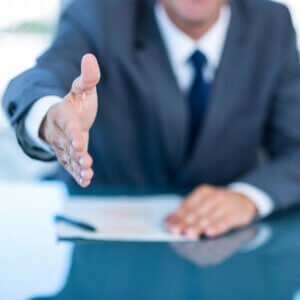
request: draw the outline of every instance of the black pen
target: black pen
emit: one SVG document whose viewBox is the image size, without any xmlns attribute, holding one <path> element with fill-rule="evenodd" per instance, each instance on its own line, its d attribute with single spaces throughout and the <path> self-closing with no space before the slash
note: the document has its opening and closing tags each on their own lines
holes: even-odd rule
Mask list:
<svg viewBox="0 0 300 300">
<path fill-rule="evenodd" d="M 56 215 L 54 218 L 55 222 L 63 222 L 67 224 L 72 225 L 81 229 L 93 232 L 95 232 L 98 230 L 95 227 L 89 224 L 79 221 L 72 219 L 71 218 L 60 215 Z"/>
</svg>

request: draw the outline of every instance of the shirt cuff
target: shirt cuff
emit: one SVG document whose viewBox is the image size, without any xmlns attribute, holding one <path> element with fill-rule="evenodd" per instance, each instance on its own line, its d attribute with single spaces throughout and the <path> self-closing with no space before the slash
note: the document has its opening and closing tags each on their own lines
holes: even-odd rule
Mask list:
<svg viewBox="0 0 300 300">
<path fill-rule="evenodd" d="M 36 102 L 33 105 L 25 117 L 24 128 L 25 126 L 25 131 L 30 140 L 34 147 L 35 146 L 50 153 L 53 153 L 53 150 L 49 144 L 48 144 L 40 138 L 39 133 L 40 127 L 50 108 L 54 105 L 61 102 L 63 100 L 57 96 L 46 96 L 41 98 Z"/>
<path fill-rule="evenodd" d="M 263 218 L 269 215 L 273 212 L 274 208 L 274 203 L 272 199 L 267 193 L 260 189 L 250 184 L 242 182 L 236 182 L 229 185 L 229 189 L 233 191 L 238 192 L 244 195 L 250 199 L 256 206 L 258 210 L 258 214 L 260 218 Z"/>
</svg>

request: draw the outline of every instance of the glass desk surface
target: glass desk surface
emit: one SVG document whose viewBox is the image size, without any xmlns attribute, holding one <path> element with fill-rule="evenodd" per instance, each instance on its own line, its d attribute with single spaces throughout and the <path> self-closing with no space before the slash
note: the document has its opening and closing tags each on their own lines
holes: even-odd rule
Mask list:
<svg viewBox="0 0 300 300">
<path fill-rule="evenodd" d="M 278 214 L 245 228 L 215 239 L 201 239 L 197 242 L 177 243 L 165 243 L 83 242 L 57 242 L 52 218 L 59 205 L 57 188 L 52 185 L 0 185 L 1 205 L 0 214 L 0 300 L 33 299 L 69 300 L 118 299 L 285 299 L 300 300 L 300 208 Z"/>
</svg>

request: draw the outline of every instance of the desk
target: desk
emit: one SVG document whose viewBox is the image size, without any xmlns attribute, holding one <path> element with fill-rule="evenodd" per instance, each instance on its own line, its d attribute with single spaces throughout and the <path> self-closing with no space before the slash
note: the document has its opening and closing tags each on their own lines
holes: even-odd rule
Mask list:
<svg viewBox="0 0 300 300">
<path fill-rule="evenodd" d="M 0 300 L 46 299 L 53 300 L 136 299 L 245 299 L 300 299 L 300 213 L 299 209 L 274 216 L 264 221 L 214 240 L 201 240 L 196 243 L 157 243 L 83 242 L 57 242 L 52 219 L 53 214 L 60 206 L 62 190 L 54 185 L 0 184 L 1 205 L 0 210 Z"/>
</svg>

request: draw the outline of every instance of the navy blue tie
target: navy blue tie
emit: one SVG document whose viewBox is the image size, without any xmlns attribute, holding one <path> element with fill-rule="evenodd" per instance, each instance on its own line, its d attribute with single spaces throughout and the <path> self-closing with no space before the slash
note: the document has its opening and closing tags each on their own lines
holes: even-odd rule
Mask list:
<svg viewBox="0 0 300 300">
<path fill-rule="evenodd" d="M 188 98 L 189 102 L 190 116 L 190 128 L 189 135 L 188 152 L 190 152 L 194 145 L 196 138 L 201 127 L 204 116 L 206 109 L 211 87 L 211 85 L 204 80 L 203 75 L 203 70 L 207 63 L 206 57 L 200 51 L 196 50 L 191 57 L 190 60 L 191 61 L 195 71 L 195 75 Z"/>
</svg>

